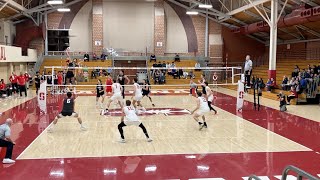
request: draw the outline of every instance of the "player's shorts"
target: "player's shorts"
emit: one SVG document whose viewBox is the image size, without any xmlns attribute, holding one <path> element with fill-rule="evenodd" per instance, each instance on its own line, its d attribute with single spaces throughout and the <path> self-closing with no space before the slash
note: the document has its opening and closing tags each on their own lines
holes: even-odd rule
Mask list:
<svg viewBox="0 0 320 180">
<path fill-rule="evenodd" d="M 111 93 L 112 92 L 112 88 L 106 88 L 106 93 Z"/>
<path fill-rule="evenodd" d="M 143 96 L 142 94 L 140 95 L 135 95 L 133 99 L 136 101 L 141 101 L 141 100 Z"/>
<path fill-rule="evenodd" d="M 104 92 L 99 93 L 98 91 L 96 97 L 100 97 L 104 96 Z"/>
<path fill-rule="evenodd" d="M 58 80 L 58 85 L 62 85 L 62 80 Z"/>
<path fill-rule="evenodd" d="M 110 99 L 113 101 L 118 100 L 118 101 L 122 101 L 123 99 L 122 95 L 120 94 L 122 93 L 115 93 L 115 95 L 114 93 Z"/>
<path fill-rule="evenodd" d="M 77 113 L 73 112 L 61 112 L 60 115 L 65 116 L 69 116 L 74 117 L 78 114 Z"/>
<path fill-rule="evenodd" d="M 200 109 L 195 112 L 195 114 L 198 114 L 196 115 L 201 116 L 211 111 L 210 110 L 209 108 L 207 109 Z"/>
<path fill-rule="evenodd" d="M 150 93 L 150 91 L 142 90 L 142 96 L 148 96 Z"/>
<path fill-rule="evenodd" d="M 210 95 L 208 98 L 209 103 L 210 102 L 213 102 L 213 95 Z"/>
<path fill-rule="evenodd" d="M 138 126 L 142 123 L 139 121 L 133 121 L 126 119 L 126 116 L 124 119 L 124 124 L 127 126 L 132 126 L 130 125 Z"/>
</svg>

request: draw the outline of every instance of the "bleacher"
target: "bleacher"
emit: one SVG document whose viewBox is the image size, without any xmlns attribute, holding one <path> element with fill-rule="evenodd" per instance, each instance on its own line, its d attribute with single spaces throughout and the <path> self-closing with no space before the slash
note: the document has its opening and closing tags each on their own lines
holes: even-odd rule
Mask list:
<svg viewBox="0 0 320 180">
<path fill-rule="evenodd" d="M 276 83 L 278 87 L 278 88 L 274 89 L 270 92 L 266 92 L 265 88 L 262 97 L 264 97 L 269 99 L 278 100 L 277 93 L 278 95 L 280 91 L 283 91 L 285 95 L 291 94 L 290 93 L 289 91 L 284 91 L 282 90 L 280 85 L 282 84 L 283 76 L 286 75 L 289 79 L 290 80 L 291 79 L 291 75 L 294 69 L 295 65 L 299 66 L 300 70 L 305 69 L 307 69 L 307 64 L 313 65 L 317 65 L 320 61 L 320 60 L 308 60 L 288 59 L 282 59 L 277 61 L 276 72 L 277 72 L 276 77 Z M 266 64 L 258 67 L 254 67 L 253 70 L 252 75 L 256 77 L 261 78 L 263 79 L 264 83 L 266 83 L 268 79 L 268 70 L 269 66 L 270 65 Z M 298 99 L 292 101 L 292 104 L 301 103 L 303 103 L 307 101 L 307 97 L 305 93 L 301 93 L 303 94 L 299 94 Z M 235 90 L 237 89 L 237 87 L 231 86 L 227 86 L 227 88 Z M 249 90 L 249 94 L 253 94 L 253 90 Z M 318 92 L 320 92 L 320 88 L 318 86 Z"/>
<path fill-rule="evenodd" d="M 47 58 L 49 59 L 45 59 L 40 68 L 40 72 L 42 72 L 43 71 L 45 66 L 65 66 L 66 64 L 66 60 L 64 59 L 51 59 Z M 94 61 L 90 60 L 89 62 L 81 62 L 82 66 L 93 67 L 112 67 L 112 60 L 107 60 L 103 62 L 99 61 Z M 187 84 L 191 83 L 190 82 L 190 78 L 186 79 L 180 78 L 174 79 L 173 77 L 166 74 L 166 81 L 165 85 Z M 89 78 L 88 82 L 78 82 L 78 85 L 97 85 L 97 79 L 99 79 L 101 79 L 104 83 L 107 77 L 103 76 L 91 79 L 91 75 L 92 69 L 89 69 Z M 182 60 L 179 62 L 175 62 L 177 70 L 181 67 L 195 67 L 195 65 L 197 61 L 195 60 Z M 164 86 L 157 86 L 157 87 L 153 89 L 171 89 L 182 88 L 187 89 L 190 87 L 188 86 L 170 86 L 172 87 Z M 200 71 L 193 71 L 197 81 L 199 79 L 202 72 Z M 162 60 L 159 62 L 171 63 L 174 61 L 172 60 Z M 148 66 L 150 69 L 155 62 L 149 62 L 148 60 Z M 78 87 L 78 89 L 94 89 L 94 87 L 89 88 L 87 87 Z M 154 82 L 151 78 L 149 83 L 154 84 Z M 52 70 L 50 69 L 46 69 L 46 73 L 47 73 Z"/>
<path fill-rule="evenodd" d="M 173 76 L 166 75 L 166 81 L 165 85 L 172 85 L 185 84 L 189 84 L 190 82 L 190 78 L 186 79 L 183 79 L 181 76 L 181 79 L 177 78 L 178 79 L 174 79 Z M 182 67 L 195 67 L 195 64 L 198 62 L 195 60 L 182 60 L 179 62 L 175 62 L 176 67 L 177 70 L 181 68 Z M 176 89 L 180 88 L 183 89 L 187 89 L 190 87 L 188 86 L 157 86 L 157 87 L 153 89 Z M 200 75 L 204 72 L 200 71 L 194 71 L 193 69 L 193 73 L 195 76 L 195 81 L 197 81 L 200 77 Z M 172 60 L 160 60 L 162 61 L 157 61 L 157 63 L 159 62 L 163 63 L 163 62 L 167 63 L 171 63 L 170 64 L 175 61 Z M 148 62 L 148 66 L 150 69 L 155 62 Z M 150 83 L 153 84 L 154 84 L 154 82 L 151 78 Z"/>
</svg>

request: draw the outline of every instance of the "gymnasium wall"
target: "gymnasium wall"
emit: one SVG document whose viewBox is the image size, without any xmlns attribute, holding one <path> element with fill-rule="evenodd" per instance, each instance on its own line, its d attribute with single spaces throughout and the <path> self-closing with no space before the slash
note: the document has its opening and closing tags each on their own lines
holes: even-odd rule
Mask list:
<svg viewBox="0 0 320 180">
<path fill-rule="evenodd" d="M 103 42 L 105 47 L 112 47 L 116 49 L 122 49 L 125 51 L 141 52 L 145 52 L 146 48 L 154 50 L 153 44 L 154 30 L 154 4 L 149 2 L 109 2 L 103 1 L 103 17 L 104 21 L 103 25 L 104 33 L 103 37 Z"/>
</svg>

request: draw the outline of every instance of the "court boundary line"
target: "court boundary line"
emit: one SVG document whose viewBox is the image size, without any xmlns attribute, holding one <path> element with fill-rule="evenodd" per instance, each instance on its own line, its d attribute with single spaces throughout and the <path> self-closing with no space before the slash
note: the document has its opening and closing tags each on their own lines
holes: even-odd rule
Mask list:
<svg viewBox="0 0 320 180">
<path fill-rule="evenodd" d="M 205 155 L 224 154 L 234 154 L 253 153 L 283 153 L 302 152 L 314 152 L 313 150 L 299 151 L 291 150 L 293 151 L 287 150 L 289 151 L 257 151 L 239 152 L 216 152 L 192 153 L 177 153 L 159 154 L 145 154 L 127 155 L 116 155 L 98 156 L 88 156 L 70 157 L 50 157 L 32 158 L 28 158 L 18 159 L 21 160 L 42 160 L 49 159 L 47 160 L 54 159 L 67 159 L 86 158 L 101 158 L 120 157 L 124 157 L 143 156 L 158 156 L 177 155 Z M 122 144 L 125 145 L 125 144 L 126 143 Z M 147 141 L 146 143 L 148 143 Z M 120 142 L 119 143 L 120 145 Z"/>
</svg>

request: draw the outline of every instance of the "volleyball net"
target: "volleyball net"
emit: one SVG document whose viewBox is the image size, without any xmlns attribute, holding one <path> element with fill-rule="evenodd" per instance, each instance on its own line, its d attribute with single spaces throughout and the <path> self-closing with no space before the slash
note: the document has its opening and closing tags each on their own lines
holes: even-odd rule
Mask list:
<svg viewBox="0 0 320 180">
<path fill-rule="evenodd" d="M 141 85 L 144 82 L 150 84 L 153 90 L 162 89 L 190 89 L 191 84 L 198 86 L 201 86 L 202 78 L 209 83 L 209 86 L 216 86 L 237 85 L 237 81 L 241 78 L 242 71 L 242 67 L 172 67 L 168 68 L 164 67 L 76 67 L 54 66 L 45 66 L 43 70 L 42 74 L 47 83 L 46 85 L 51 91 L 58 92 L 64 89 L 72 90 L 76 89 L 78 90 L 93 91 L 95 90 L 99 79 L 105 86 L 107 81 L 119 79 L 119 75 L 123 72 L 125 84 L 124 87 L 128 90 L 132 89 L 133 79 L 136 78 Z"/>
</svg>

